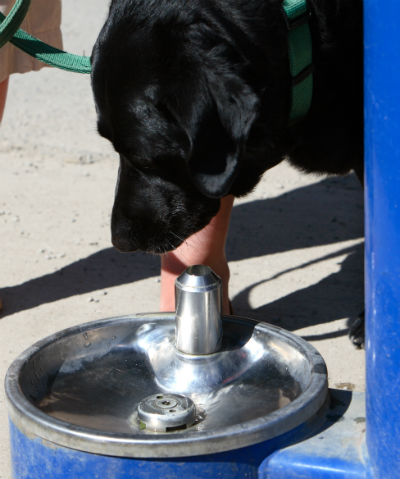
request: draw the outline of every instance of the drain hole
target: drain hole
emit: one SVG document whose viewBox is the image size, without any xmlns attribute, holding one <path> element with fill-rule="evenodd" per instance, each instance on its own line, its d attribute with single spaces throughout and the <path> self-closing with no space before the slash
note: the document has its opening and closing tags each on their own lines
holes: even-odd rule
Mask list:
<svg viewBox="0 0 400 479">
<path fill-rule="evenodd" d="M 176 431 L 183 430 L 187 429 L 187 425 L 183 424 L 185 425 L 176 426 L 172 427 L 166 427 L 166 432 L 172 432 Z"/>
<path fill-rule="evenodd" d="M 163 397 L 163 395 L 157 395 L 156 398 L 158 399 L 162 399 Z"/>
<path fill-rule="evenodd" d="M 170 405 L 171 403 L 172 402 L 166 400 L 161 403 L 164 405 Z"/>
</svg>

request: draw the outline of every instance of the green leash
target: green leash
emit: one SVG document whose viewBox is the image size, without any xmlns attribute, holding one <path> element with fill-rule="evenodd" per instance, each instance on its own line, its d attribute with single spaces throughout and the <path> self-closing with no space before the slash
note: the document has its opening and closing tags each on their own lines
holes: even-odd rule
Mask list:
<svg viewBox="0 0 400 479">
<path fill-rule="evenodd" d="M 8 41 L 35 58 L 49 65 L 69 71 L 89 74 L 91 70 L 90 58 L 85 56 L 74 55 L 53 47 L 28 34 L 19 28 L 30 6 L 30 0 L 17 0 L 7 17 L 0 13 L 0 48 Z"/>
<path fill-rule="evenodd" d="M 0 25 L 0 48 L 11 39 L 26 15 L 30 5 L 30 0 L 23 1 L 19 0 L 14 5 L 5 19 Z"/>
<path fill-rule="evenodd" d="M 287 21 L 290 70 L 292 78 L 292 94 L 290 116 L 290 122 L 294 122 L 306 116 L 311 106 L 313 87 L 312 60 L 312 45 L 310 28 L 308 23 L 309 13 L 306 0 L 283 0 L 282 5 Z M 0 48 L 8 41 L 38 60 L 55 67 L 74 72 L 87 74 L 91 72 L 90 57 L 71 54 L 53 47 L 28 34 L 19 28 L 30 6 L 30 0 L 17 0 L 7 17 L 0 13 Z"/>
</svg>

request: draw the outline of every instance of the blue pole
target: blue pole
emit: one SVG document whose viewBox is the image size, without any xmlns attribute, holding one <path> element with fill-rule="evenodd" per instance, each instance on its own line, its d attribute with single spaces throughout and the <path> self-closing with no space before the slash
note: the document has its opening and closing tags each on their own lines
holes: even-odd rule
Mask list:
<svg viewBox="0 0 400 479">
<path fill-rule="evenodd" d="M 400 4 L 399 0 L 364 0 L 365 56 L 365 80 L 366 192 L 366 318 L 367 333 L 366 356 L 367 378 L 366 402 L 367 412 L 367 444 L 371 468 L 376 478 L 398 478 L 400 474 Z"/>
</svg>

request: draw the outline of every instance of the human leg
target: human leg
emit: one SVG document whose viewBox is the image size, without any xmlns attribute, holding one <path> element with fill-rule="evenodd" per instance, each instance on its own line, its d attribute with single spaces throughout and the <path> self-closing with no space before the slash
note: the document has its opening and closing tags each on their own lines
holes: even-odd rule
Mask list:
<svg viewBox="0 0 400 479">
<path fill-rule="evenodd" d="M 1 123 L 5 107 L 6 98 L 7 94 L 8 86 L 8 79 L 7 77 L 4 81 L 0 82 L 0 123 Z"/>
<path fill-rule="evenodd" d="M 7 79 L 1 82 L 0 83 L 0 125 L 1 123 L 4 111 L 7 93 L 8 85 L 8 77 Z M 2 311 L 3 307 L 3 303 L 1 297 L 0 299 L 0 311 Z"/>
<path fill-rule="evenodd" d="M 161 258 L 161 284 L 160 311 L 175 311 L 175 299 L 174 292 L 175 280 L 183 271 L 187 266 L 198 264 L 204 264 L 209 266 L 222 278 L 223 292 L 223 302 L 222 307 L 224 315 L 230 313 L 228 284 L 230 274 L 225 252 L 225 247 L 229 226 L 231 211 L 233 206 L 234 196 L 227 196 L 222 199 L 220 210 L 205 228 L 190 237 L 175 250 L 164 254 Z"/>
</svg>

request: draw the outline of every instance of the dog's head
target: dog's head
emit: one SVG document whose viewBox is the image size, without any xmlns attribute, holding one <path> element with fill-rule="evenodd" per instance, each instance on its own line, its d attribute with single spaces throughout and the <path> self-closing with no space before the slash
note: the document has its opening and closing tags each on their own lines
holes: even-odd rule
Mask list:
<svg viewBox="0 0 400 479">
<path fill-rule="evenodd" d="M 120 156 L 120 167 L 112 218 L 112 243 L 120 250 L 129 251 L 137 249 L 155 252 L 163 252 L 176 248 L 183 240 L 206 225 L 219 209 L 219 199 L 230 193 L 240 170 L 238 166 L 249 131 L 258 113 L 259 99 L 246 80 L 247 65 L 230 34 L 223 27 L 213 28 L 210 22 L 183 3 L 176 1 L 176 8 L 171 8 L 172 2 L 123 2 L 113 0 L 109 17 L 95 45 L 92 56 L 92 83 L 98 115 L 98 132 L 109 139 Z"/>
</svg>

